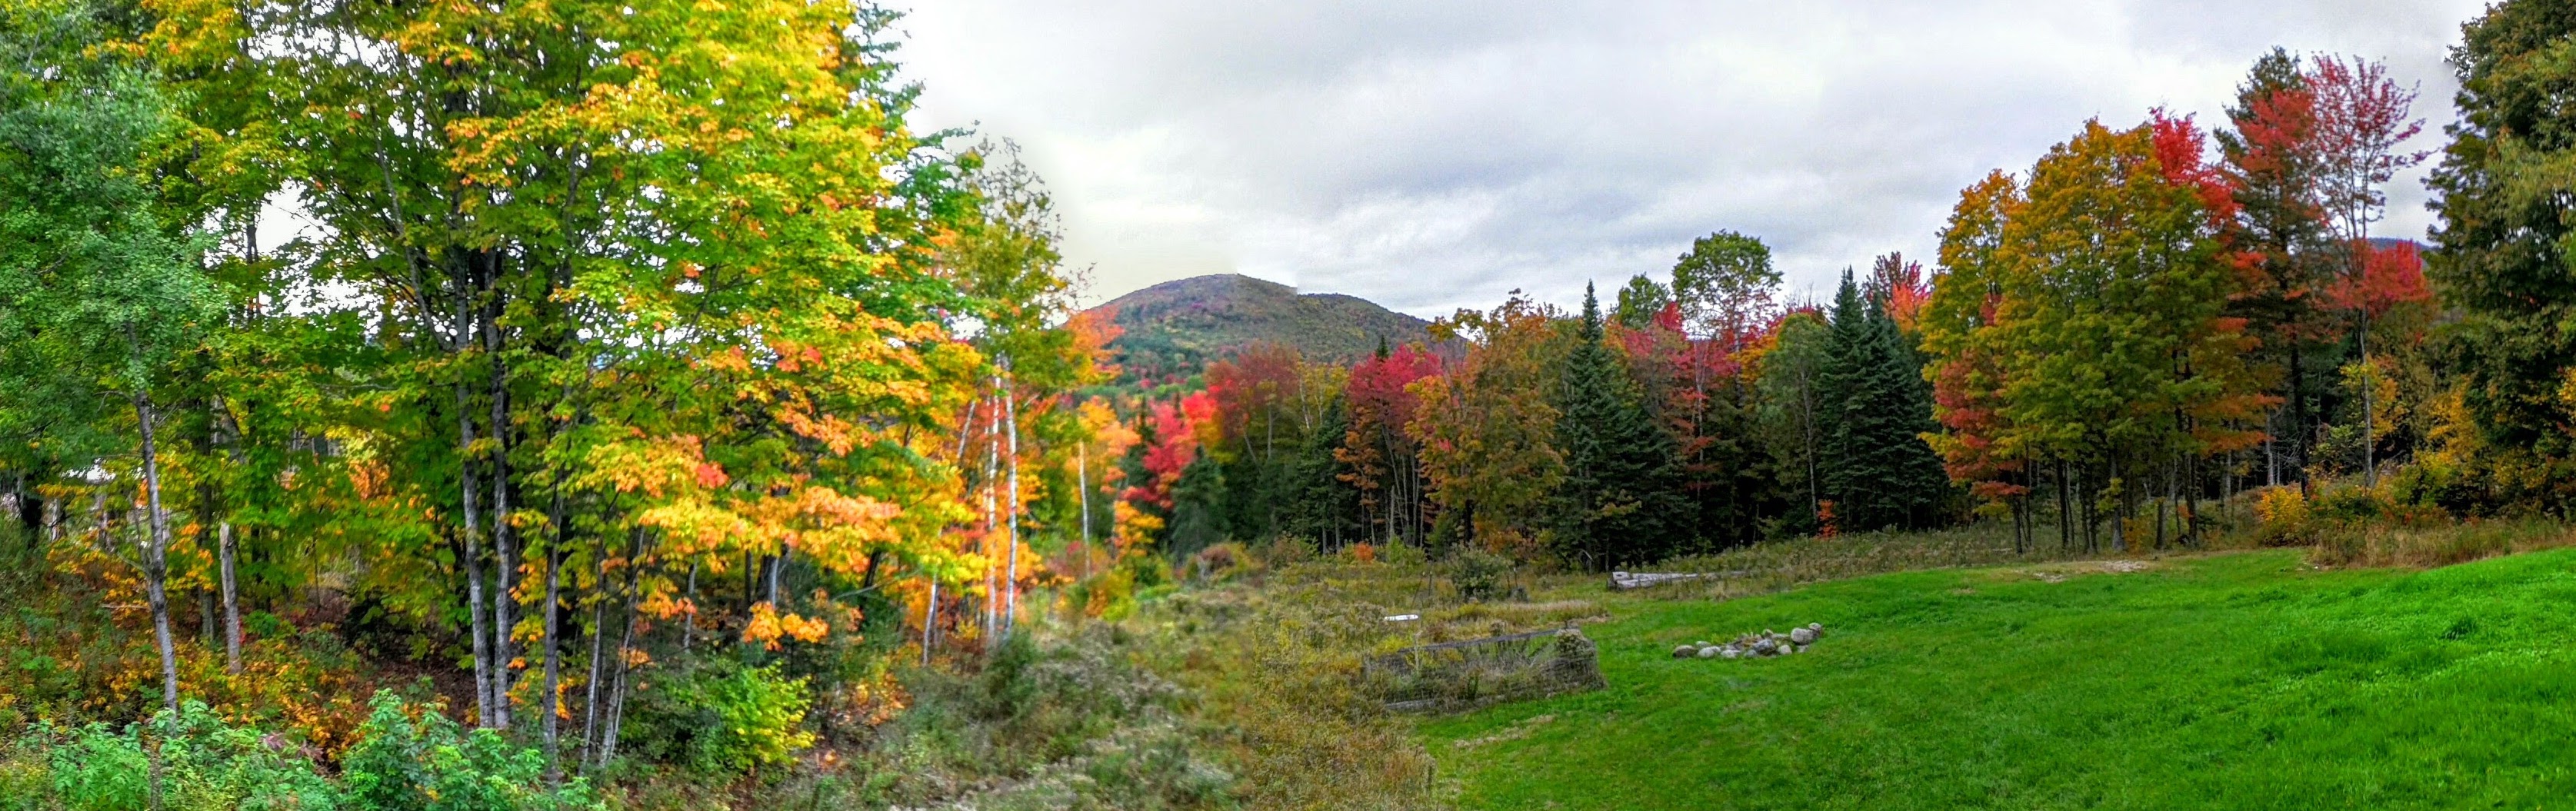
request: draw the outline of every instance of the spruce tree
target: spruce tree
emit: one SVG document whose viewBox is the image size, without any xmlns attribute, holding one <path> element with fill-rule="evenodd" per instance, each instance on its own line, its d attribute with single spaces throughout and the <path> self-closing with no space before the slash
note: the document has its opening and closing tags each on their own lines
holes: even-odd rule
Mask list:
<svg viewBox="0 0 2576 811">
<path fill-rule="evenodd" d="M 1558 397 L 1561 416 L 1555 434 L 1566 471 L 1553 500 L 1556 512 L 1554 547 L 1568 558 L 1597 568 L 1645 562 L 1665 557 L 1688 527 L 1673 525 L 1688 507 L 1679 492 L 1680 477 L 1672 438 L 1653 423 L 1619 359 L 1605 343 L 1601 314 L 1593 291 L 1588 285 L 1582 317 L 1577 327 L 1576 342 L 1566 356 Z"/>
<path fill-rule="evenodd" d="M 1226 539 L 1225 503 L 1225 485 L 1219 462 L 1203 453 L 1186 467 L 1173 488 L 1173 514 L 1164 541 L 1165 551 L 1175 560 L 1181 560 Z"/>
<path fill-rule="evenodd" d="M 1833 496 L 1837 525 L 1846 531 L 1925 526 L 1935 519 L 1949 487 L 1938 457 L 1920 436 L 1931 428 L 1931 403 L 1913 351 L 1880 299 L 1863 295 L 1847 269 L 1834 304 L 1820 384 L 1825 440 L 1820 459 L 1824 489 Z"/>
<path fill-rule="evenodd" d="M 1294 460 L 1294 500 L 1290 529 L 1326 549 L 1335 549 L 1366 535 L 1357 489 L 1341 477 L 1349 471 L 1334 454 L 1344 444 L 1349 428 L 1347 401 L 1337 395 Z"/>
</svg>

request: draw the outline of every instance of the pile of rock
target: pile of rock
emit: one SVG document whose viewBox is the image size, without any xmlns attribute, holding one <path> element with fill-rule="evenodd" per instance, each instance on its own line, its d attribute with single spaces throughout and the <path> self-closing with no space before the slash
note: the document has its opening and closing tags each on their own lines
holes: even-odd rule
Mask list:
<svg viewBox="0 0 2576 811">
<path fill-rule="evenodd" d="M 1815 623 L 1802 627 L 1796 627 L 1784 635 L 1767 629 L 1759 634 L 1744 634 L 1729 642 L 1718 644 L 1703 641 L 1677 646 L 1672 652 L 1673 658 L 1720 658 L 1727 659 L 1775 657 L 1803 652 L 1823 637 L 1823 625 Z"/>
</svg>

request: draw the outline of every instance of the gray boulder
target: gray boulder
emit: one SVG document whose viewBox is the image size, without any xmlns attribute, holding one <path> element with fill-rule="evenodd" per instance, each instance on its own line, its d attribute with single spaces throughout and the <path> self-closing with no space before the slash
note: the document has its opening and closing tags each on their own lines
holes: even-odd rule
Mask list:
<svg viewBox="0 0 2576 811">
<path fill-rule="evenodd" d="M 1697 649 L 1693 646 L 1689 645 L 1682 645 L 1676 647 L 1672 652 L 1673 658 L 1686 658 L 1695 654 Z"/>
<path fill-rule="evenodd" d="M 1716 658 L 1719 648 L 1714 647 L 1704 647 L 1697 650 L 1696 656 L 1703 659 Z"/>
<path fill-rule="evenodd" d="M 1793 630 L 1790 634 L 1791 641 L 1800 646 L 1808 645 L 1814 643 L 1818 636 L 1817 631 L 1807 627 L 1800 627 Z"/>
</svg>

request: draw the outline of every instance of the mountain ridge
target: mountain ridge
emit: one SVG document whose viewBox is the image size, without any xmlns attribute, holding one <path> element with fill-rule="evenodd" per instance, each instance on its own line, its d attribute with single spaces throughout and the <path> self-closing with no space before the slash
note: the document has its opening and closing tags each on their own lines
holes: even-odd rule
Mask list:
<svg viewBox="0 0 2576 811">
<path fill-rule="evenodd" d="M 1124 294 L 1087 312 L 1104 312 L 1123 332 L 1107 346 L 1127 382 L 1152 383 L 1182 379 L 1201 370 L 1205 364 L 1262 342 L 1292 346 L 1309 360 L 1349 363 L 1375 351 L 1382 339 L 1387 346 L 1429 342 L 1428 321 L 1345 293 L 1302 293 L 1290 286 L 1238 274 L 1213 274 L 1163 282 Z"/>
</svg>

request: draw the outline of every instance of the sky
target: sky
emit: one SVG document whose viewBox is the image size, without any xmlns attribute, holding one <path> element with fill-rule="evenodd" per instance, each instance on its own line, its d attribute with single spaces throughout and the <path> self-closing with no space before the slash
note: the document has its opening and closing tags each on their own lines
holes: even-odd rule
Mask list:
<svg viewBox="0 0 2576 811">
<path fill-rule="evenodd" d="M 1825 298 L 1840 271 L 1894 250 L 1928 261 L 1959 190 L 1995 168 L 2020 172 L 2091 118 L 2125 127 L 2159 107 L 2215 125 L 2253 60 L 2273 47 L 2383 59 L 2392 78 L 2421 92 L 2415 110 L 2428 124 L 2415 149 L 2438 149 L 2457 85 L 2443 59 L 2482 0 L 2125 0 L 1764 2 L 1321 0 L 1225 2 L 1178 0 L 934 0 L 908 9 L 898 61 L 925 89 L 915 128 L 963 127 L 1015 142 L 1054 195 L 1070 265 L 1088 270 L 1087 303 L 1167 280 L 1228 272 L 1359 297 L 1427 317 L 1494 305 L 1515 288 L 1560 305 L 1576 303 L 1587 280 L 1612 290 L 1640 272 L 1662 278 L 1693 238 L 1726 228 L 1764 239 L 1793 297 Z M 2422 237 L 2430 222 L 2419 168 L 2393 182 L 2382 235 Z"/>
</svg>

